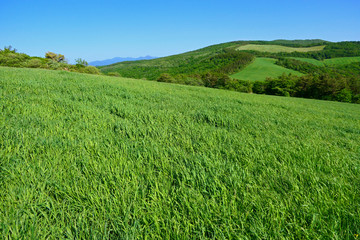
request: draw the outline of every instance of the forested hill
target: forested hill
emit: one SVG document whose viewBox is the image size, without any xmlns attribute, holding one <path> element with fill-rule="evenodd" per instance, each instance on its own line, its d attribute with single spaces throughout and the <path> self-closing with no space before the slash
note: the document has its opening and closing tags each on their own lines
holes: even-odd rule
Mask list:
<svg viewBox="0 0 360 240">
<path fill-rule="evenodd" d="M 214 45 L 197 50 L 176 55 L 145 61 L 123 62 L 101 67 L 99 68 L 104 74 L 142 79 L 155 80 L 162 82 L 176 83 L 190 85 L 196 85 L 214 88 L 228 89 L 243 92 L 322 99 L 360 103 L 360 76 L 359 72 L 360 66 L 360 42 L 333 42 L 317 39 L 315 40 L 285 40 L 263 41 L 237 41 Z"/>
<path fill-rule="evenodd" d="M 130 62 L 125 62 L 117 63 L 105 66 L 99 67 L 102 72 L 106 74 L 118 74 L 125 77 L 140 78 L 151 80 L 155 80 L 159 78 L 161 74 L 166 73 L 173 77 L 178 79 L 191 78 L 197 78 L 202 74 L 212 72 L 230 74 L 240 70 L 250 63 L 254 56 L 269 57 L 273 58 L 282 57 L 301 57 L 319 59 L 324 59 L 338 57 L 360 56 L 360 42 L 331 42 L 319 39 L 313 40 L 285 40 L 263 41 L 236 41 L 214 45 L 197 50 L 184 53 L 156 59 Z M 292 48 L 309 48 L 309 51 L 299 52 L 295 51 L 291 52 L 265 52 L 257 50 L 248 50 L 238 51 L 238 47 L 249 45 L 274 45 Z M 313 46 L 323 46 L 322 50 L 318 51 L 310 51 Z M 239 60 L 240 57 L 245 59 L 236 65 L 234 62 Z M 236 55 L 234 51 L 238 52 Z"/>
</svg>

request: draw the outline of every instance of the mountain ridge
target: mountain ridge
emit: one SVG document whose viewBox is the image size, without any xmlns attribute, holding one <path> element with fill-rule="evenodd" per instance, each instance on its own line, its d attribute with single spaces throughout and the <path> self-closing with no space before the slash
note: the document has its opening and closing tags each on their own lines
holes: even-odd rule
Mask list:
<svg viewBox="0 0 360 240">
<path fill-rule="evenodd" d="M 147 56 L 135 58 L 131 57 L 116 57 L 109 59 L 102 60 L 98 60 L 90 62 L 89 61 L 89 65 L 94 66 L 103 66 L 112 64 L 120 62 L 130 61 L 145 60 L 149 60 L 153 59 L 158 58 L 153 56 L 147 55 Z"/>
</svg>

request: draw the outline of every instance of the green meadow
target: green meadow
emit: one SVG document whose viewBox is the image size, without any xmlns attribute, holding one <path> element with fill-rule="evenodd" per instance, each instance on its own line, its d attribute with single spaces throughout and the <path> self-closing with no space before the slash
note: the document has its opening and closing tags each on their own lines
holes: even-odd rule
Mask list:
<svg viewBox="0 0 360 240">
<path fill-rule="evenodd" d="M 360 57 L 343 57 L 339 58 L 325 59 L 324 61 L 326 65 L 345 65 L 350 64 L 356 62 L 360 62 Z"/>
<path fill-rule="evenodd" d="M 360 57 L 342 57 L 327 59 L 325 59 L 322 61 L 314 59 L 308 58 L 290 57 L 293 59 L 306 62 L 319 66 L 334 66 L 345 65 L 357 62 L 360 62 Z"/>
<path fill-rule="evenodd" d="M 303 75 L 302 73 L 276 65 L 276 63 L 275 65 L 276 59 L 270 58 L 256 58 L 255 61 L 246 67 L 241 71 L 237 73 L 231 75 L 232 78 L 243 80 L 254 81 L 263 81 L 268 77 L 277 77 L 283 74 L 283 73 L 287 74 L 291 73 L 291 74 L 299 76 Z"/>
<path fill-rule="evenodd" d="M 277 45 L 270 45 L 252 44 L 248 44 L 235 48 L 238 50 L 249 50 L 262 52 L 266 52 L 277 53 L 284 52 L 288 53 L 295 52 L 306 52 L 319 51 L 323 50 L 325 46 L 302 47 L 292 47 Z"/>
<path fill-rule="evenodd" d="M 355 104 L 240 93 L 215 89 L 177 85 L 148 81 L 37 69 L 23 69 L 0 67 L 0 235 L 4 239 L 354 239 L 360 230 L 360 106 Z"/>
</svg>

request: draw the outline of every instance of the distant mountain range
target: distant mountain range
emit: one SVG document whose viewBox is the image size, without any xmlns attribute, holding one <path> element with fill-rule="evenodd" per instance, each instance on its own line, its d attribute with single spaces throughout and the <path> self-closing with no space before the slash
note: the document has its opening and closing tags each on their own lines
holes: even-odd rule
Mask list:
<svg viewBox="0 0 360 240">
<path fill-rule="evenodd" d="M 127 61 L 145 60 L 148 60 L 157 58 L 158 57 L 149 56 L 145 56 L 143 57 L 134 58 L 130 57 L 123 58 L 121 57 L 117 57 L 110 59 L 103 60 L 97 61 L 89 62 L 89 65 L 94 66 L 100 66 L 109 65 L 115 63 Z"/>
</svg>

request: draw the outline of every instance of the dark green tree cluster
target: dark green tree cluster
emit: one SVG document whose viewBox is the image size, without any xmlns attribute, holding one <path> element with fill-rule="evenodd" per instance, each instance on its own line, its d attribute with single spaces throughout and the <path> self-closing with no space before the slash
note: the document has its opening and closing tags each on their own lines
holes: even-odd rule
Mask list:
<svg viewBox="0 0 360 240">
<path fill-rule="evenodd" d="M 197 85 L 201 79 L 203 74 L 210 72 L 214 72 L 228 74 L 238 71 L 253 61 L 254 56 L 244 52 L 240 52 L 233 49 L 216 49 L 215 47 L 211 47 L 203 53 L 203 52 L 198 53 L 197 51 L 191 52 L 187 54 L 182 54 L 185 56 L 172 56 L 161 59 L 147 60 L 132 62 L 123 62 L 120 64 L 115 64 L 99 68 L 106 74 L 108 73 L 119 72 L 121 76 L 142 79 L 155 80 L 164 81 L 159 77 L 165 73 L 170 75 L 179 83 L 189 82 L 193 85 Z"/>
<path fill-rule="evenodd" d="M 183 83 L 186 82 L 192 85 L 203 85 L 209 87 L 214 87 L 225 86 L 229 79 L 228 75 L 240 70 L 252 62 L 254 58 L 251 54 L 246 53 L 237 51 L 232 49 L 225 49 L 220 53 L 214 56 L 206 58 L 201 59 L 197 58 L 189 58 L 186 64 L 180 66 L 176 68 L 167 69 L 167 72 L 161 73 L 157 79 L 157 81 L 162 82 Z"/>
<path fill-rule="evenodd" d="M 279 58 L 276 62 L 277 65 L 290 69 L 303 73 L 307 74 L 308 73 L 321 73 L 326 72 L 330 69 L 324 68 L 326 67 L 317 66 L 313 64 L 298 60 L 289 58 Z"/>
<path fill-rule="evenodd" d="M 263 82 L 255 82 L 252 89 L 254 93 L 263 94 L 282 96 L 287 96 L 307 98 L 338 101 L 345 102 L 360 103 L 360 79 L 348 78 L 345 76 L 321 73 L 323 74 L 308 74 L 303 76 L 283 75 L 277 78 L 270 78 Z"/>
</svg>

